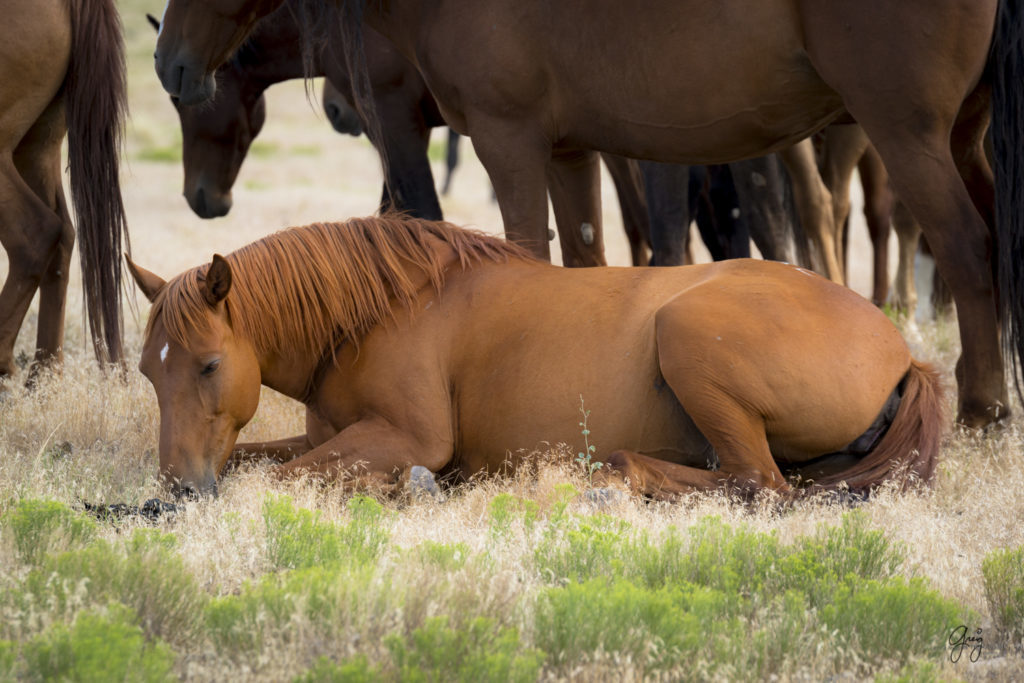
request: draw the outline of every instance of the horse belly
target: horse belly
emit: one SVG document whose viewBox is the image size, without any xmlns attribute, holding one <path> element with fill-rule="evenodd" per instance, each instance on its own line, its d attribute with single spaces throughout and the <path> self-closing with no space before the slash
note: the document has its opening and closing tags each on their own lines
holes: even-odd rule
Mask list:
<svg viewBox="0 0 1024 683">
<path fill-rule="evenodd" d="M 621 39 L 607 43 L 602 50 L 579 50 L 565 58 L 551 57 L 561 67 L 552 70 L 558 80 L 550 92 L 555 118 L 563 122 L 559 144 L 566 147 L 593 147 L 630 156 L 685 163 L 719 163 L 782 149 L 820 128 L 843 111 L 842 99 L 820 77 L 805 51 L 799 18 L 790 1 L 782 0 L 755 3 L 728 1 L 719 3 L 671 2 L 647 12 L 630 11 L 618 24 Z"/>
</svg>

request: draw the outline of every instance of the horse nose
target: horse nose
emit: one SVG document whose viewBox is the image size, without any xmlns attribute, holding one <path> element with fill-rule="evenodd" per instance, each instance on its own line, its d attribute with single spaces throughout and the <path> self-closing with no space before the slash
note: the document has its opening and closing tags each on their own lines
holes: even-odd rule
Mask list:
<svg viewBox="0 0 1024 683">
<path fill-rule="evenodd" d="M 212 193 L 207 194 L 205 188 L 199 187 L 189 199 L 189 203 L 194 212 L 200 217 L 206 219 L 221 217 L 229 213 L 232 205 L 232 201 L 230 194 Z"/>
<path fill-rule="evenodd" d="M 176 500 L 197 501 L 204 497 L 216 498 L 220 495 L 215 477 L 207 480 L 197 485 L 191 482 L 183 482 L 176 480 L 172 487 L 172 491 Z"/>
</svg>

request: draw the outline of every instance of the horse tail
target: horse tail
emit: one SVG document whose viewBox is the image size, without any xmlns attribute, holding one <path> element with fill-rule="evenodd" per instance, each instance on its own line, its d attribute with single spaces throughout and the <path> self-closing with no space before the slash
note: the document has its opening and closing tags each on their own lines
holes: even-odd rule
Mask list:
<svg viewBox="0 0 1024 683">
<path fill-rule="evenodd" d="M 66 116 L 68 131 L 68 161 L 72 199 L 76 217 L 81 266 L 89 328 L 97 358 L 101 361 L 119 362 L 122 356 L 121 271 L 122 237 L 127 245 L 127 225 L 119 182 L 119 158 L 127 107 L 125 54 L 120 19 L 113 0 L 70 0 L 72 34 L 70 63 L 65 83 Z"/>
<path fill-rule="evenodd" d="M 945 418 L 943 392 L 939 374 L 929 365 L 913 359 L 904 380 L 903 394 L 895 416 L 880 442 L 856 464 L 840 472 L 818 480 L 814 489 L 835 489 L 843 482 L 851 491 L 865 493 L 892 478 L 901 478 L 904 489 L 913 479 L 929 484 L 934 474 Z"/>
<path fill-rule="evenodd" d="M 993 92 L 991 132 L 993 147 L 996 198 L 995 209 L 998 244 L 996 265 L 999 305 L 1004 327 L 1004 349 L 1008 357 L 1024 358 L 1024 151 L 1024 136 L 1020 133 L 1024 125 L 1024 90 L 1020 87 L 1024 79 L 1024 0 L 1000 0 L 989 61 Z M 1016 363 L 1010 362 L 1016 386 L 1021 392 L 1021 375 Z"/>
</svg>

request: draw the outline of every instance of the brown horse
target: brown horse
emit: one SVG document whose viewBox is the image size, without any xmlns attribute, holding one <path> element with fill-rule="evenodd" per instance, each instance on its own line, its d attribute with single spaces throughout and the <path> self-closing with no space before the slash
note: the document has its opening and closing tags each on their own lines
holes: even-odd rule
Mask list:
<svg viewBox="0 0 1024 683">
<path fill-rule="evenodd" d="M 324 14 L 317 27 L 341 25 L 352 64 L 358 64 L 362 21 L 385 35 L 419 68 L 450 126 L 470 135 L 495 187 L 508 237 L 541 246 L 547 230 L 545 176 L 556 175 L 567 199 L 562 215 L 599 232 L 596 150 L 661 161 L 713 164 L 782 149 L 846 115 L 860 123 L 883 159 L 896 191 L 921 225 L 958 306 L 963 353 L 959 367 L 959 419 L 972 426 L 985 424 L 1006 415 L 1007 396 L 992 273 L 993 178 L 981 145 L 992 107 L 999 186 L 1001 225 L 1024 239 L 1024 183 L 1020 182 L 1024 96 L 1017 74 L 1024 72 L 1024 11 L 1019 0 L 936 0 L 841 2 L 802 0 L 747 1 L 649 0 L 638 5 L 602 0 L 445 2 L 441 0 L 320 0 Z M 192 103 L 209 98 L 215 89 L 212 71 L 238 47 L 256 18 L 280 4 L 280 0 L 170 0 L 156 54 L 156 69 L 166 90 Z M 1001 298 L 1020 356 L 1024 346 L 1024 259 L 1001 250 L 1007 265 L 998 271 L 1014 289 Z M 361 102 L 368 99 L 368 88 L 356 88 Z"/>
<path fill-rule="evenodd" d="M 41 294 L 33 375 L 43 363 L 61 359 L 64 331 L 64 315 L 71 254 L 76 237 L 62 187 L 61 144 L 67 135 L 72 198 L 76 214 L 89 329 L 99 360 L 119 361 L 122 354 L 120 299 L 121 293 L 121 241 L 127 234 L 118 176 L 119 146 L 126 103 L 124 52 L 119 20 L 113 0 L 23 0 L 4 3 L 0 55 L 0 242 L 8 254 L 9 272 L 0 295 L 0 380 L 14 372 L 12 349 L 36 290 Z"/>
<path fill-rule="evenodd" d="M 942 420 L 938 375 L 912 359 L 898 331 L 873 305 L 851 291 L 793 265 L 745 259 L 687 267 L 563 269 L 537 260 L 512 243 L 440 223 L 383 217 L 285 230 L 167 281 L 130 263 L 130 271 L 153 306 L 139 367 L 156 389 L 161 415 L 159 449 L 162 474 L 178 492 L 214 493 L 217 476 L 229 459 L 264 452 L 280 460 L 279 474 L 313 471 L 329 476 L 348 475 L 386 487 L 399 483 L 413 465 L 459 478 L 493 470 L 547 443 L 578 443 L 581 396 L 599 455 L 638 492 L 662 498 L 723 485 L 790 492 L 784 472 L 813 477 L 818 488 L 846 484 L 862 491 L 907 470 L 925 482 L 933 475 Z M 271 443 L 235 446 L 237 435 L 256 410 L 262 382 L 307 406 L 307 434 Z"/>
</svg>

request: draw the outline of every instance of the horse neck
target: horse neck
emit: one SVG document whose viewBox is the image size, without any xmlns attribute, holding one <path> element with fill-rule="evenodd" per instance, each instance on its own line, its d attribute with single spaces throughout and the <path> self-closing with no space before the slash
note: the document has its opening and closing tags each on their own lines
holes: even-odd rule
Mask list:
<svg viewBox="0 0 1024 683">
<path fill-rule="evenodd" d="M 266 386 L 294 399 L 305 403 L 312 399 L 311 389 L 324 364 L 332 358 L 336 349 L 324 348 L 320 356 L 312 357 L 292 349 L 273 350 L 258 352 L 262 383 Z M 455 250 L 442 240 L 430 238 L 430 246 L 445 270 L 459 262 L 459 257 Z M 432 286 L 432 279 L 428 273 L 410 261 L 405 264 L 405 274 L 418 292 Z M 393 306 L 401 306 L 401 303 L 392 297 Z M 329 343 L 338 344 L 345 340 L 333 340 Z"/>
<path fill-rule="evenodd" d="M 240 52 L 236 63 L 242 77 L 258 89 L 260 93 L 271 85 L 284 81 L 306 76 L 301 52 L 298 46 L 301 44 L 301 29 L 286 4 L 276 10 L 261 21 L 256 32 L 250 40 L 249 47 Z M 320 56 L 315 54 L 310 77 L 323 76 L 323 71 Z"/>
</svg>

